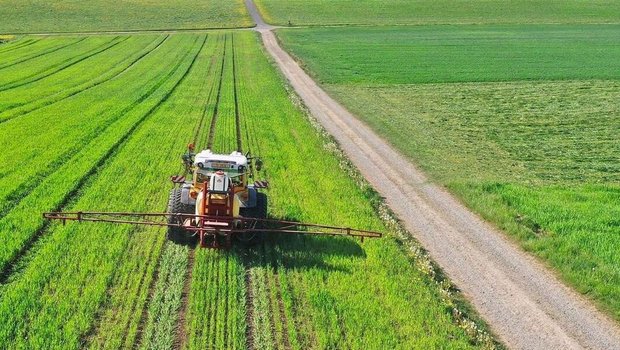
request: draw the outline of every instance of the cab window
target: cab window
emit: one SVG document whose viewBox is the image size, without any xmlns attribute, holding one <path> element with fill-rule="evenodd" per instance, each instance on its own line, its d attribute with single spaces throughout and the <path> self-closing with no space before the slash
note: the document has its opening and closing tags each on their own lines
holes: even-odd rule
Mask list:
<svg viewBox="0 0 620 350">
<path fill-rule="evenodd" d="M 198 172 L 196 176 L 196 182 L 199 183 L 204 183 L 209 181 L 209 176 L 206 174 L 205 174 Z"/>
</svg>

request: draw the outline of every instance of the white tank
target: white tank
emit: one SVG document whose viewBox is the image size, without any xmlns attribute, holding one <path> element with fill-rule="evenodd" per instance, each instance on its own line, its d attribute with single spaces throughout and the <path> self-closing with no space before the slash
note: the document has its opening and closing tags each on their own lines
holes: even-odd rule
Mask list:
<svg viewBox="0 0 620 350">
<path fill-rule="evenodd" d="M 209 187 L 209 191 L 216 192 L 227 192 L 229 189 L 230 180 L 226 173 L 222 171 L 218 171 L 212 175 L 210 179 Z"/>
</svg>

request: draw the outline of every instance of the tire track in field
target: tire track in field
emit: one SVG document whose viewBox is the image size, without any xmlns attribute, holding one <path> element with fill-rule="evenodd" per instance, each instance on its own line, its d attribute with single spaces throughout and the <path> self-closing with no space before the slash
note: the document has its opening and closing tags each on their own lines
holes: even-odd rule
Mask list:
<svg viewBox="0 0 620 350">
<path fill-rule="evenodd" d="M 223 332 L 223 342 L 224 346 L 228 346 L 228 333 L 231 328 L 229 324 L 229 306 L 228 308 L 229 300 L 229 292 L 231 284 L 230 281 L 230 273 L 229 275 L 230 264 L 229 257 L 231 253 L 230 251 L 225 251 L 225 271 L 224 283 L 225 281 L 224 288 L 225 291 L 224 296 L 224 319 L 222 323 L 224 327 Z"/>
<path fill-rule="evenodd" d="M 280 320 L 276 320 L 282 324 L 282 338 L 284 342 L 283 346 L 285 350 L 289 350 L 292 349 L 288 333 L 288 320 L 286 315 L 284 303 L 282 299 L 282 287 L 280 283 L 279 277 L 279 273 L 278 268 L 276 264 L 273 265 L 274 271 L 273 275 L 274 283 L 276 290 L 276 297 L 278 305 Z"/>
<path fill-rule="evenodd" d="M 168 34 L 157 46 L 141 55 L 126 67 L 119 72 L 109 77 L 99 81 L 91 85 L 86 84 L 91 83 L 99 78 L 104 74 L 111 71 L 116 67 L 114 67 L 97 77 L 86 82 L 73 87 L 74 89 L 72 92 L 57 99 L 52 99 L 47 102 L 25 110 L 0 120 L 0 124 L 49 106 L 89 90 L 114 79 L 123 74 L 141 61 L 145 57 L 156 50 L 161 46 L 171 37 Z M 36 100 L 14 105 L 0 111 L 0 115 L 20 107 L 38 102 L 40 103 L 40 100 Z M 49 98 L 57 95 L 61 95 L 63 91 L 45 96 L 41 99 Z M 80 88 L 80 85 L 88 85 L 85 88 Z"/>
<path fill-rule="evenodd" d="M 186 317 L 190 292 L 191 282 L 195 258 L 195 248 L 189 248 L 188 255 L 188 263 L 186 269 L 186 275 L 181 300 L 181 306 L 179 310 L 179 316 L 177 319 L 177 339 L 176 343 L 181 349 L 185 346 L 187 338 L 186 321 Z M 143 308 L 138 328 L 138 333 L 135 339 L 134 348 L 138 348 L 139 344 L 143 342 L 143 332 L 148 315 L 149 306 Z M 154 294 L 154 289 L 158 279 L 157 275 L 159 270 L 161 254 L 157 261 L 157 266 L 154 277 L 149 288 L 149 296 L 145 304 L 146 305 L 150 304 Z M 213 58 L 209 61 L 209 65 L 203 86 L 208 82 L 214 66 L 214 62 L 217 57 L 216 53 Z M 203 126 L 203 120 L 205 116 L 204 108 L 201 118 L 195 127 L 196 131 L 193 143 L 196 142 L 196 138 Z M 213 90 L 213 84 L 205 101 L 205 110 Z M 179 172 L 183 170 L 183 166 L 179 166 Z M 200 53 L 204 47 L 204 42 L 202 47 Z M 218 43 L 220 41 L 218 36 Z"/>
<path fill-rule="evenodd" d="M 210 126 L 207 143 L 207 149 L 212 149 L 215 136 L 216 126 L 217 121 L 219 113 L 218 114 L 218 109 L 221 98 L 222 83 L 223 79 L 224 71 L 226 56 L 226 48 L 227 38 L 225 35 L 224 44 L 224 49 L 222 59 L 220 75 L 214 109 L 211 120 Z"/>
<path fill-rule="evenodd" d="M 248 257 L 247 252 L 244 257 L 243 262 L 245 273 L 245 289 L 246 291 L 245 296 L 246 318 L 245 316 L 246 326 L 246 348 L 249 350 L 254 350 L 254 335 L 256 331 L 254 327 L 254 302 L 253 279 L 251 273 L 251 264 Z"/>
<path fill-rule="evenodd" d="M 219 288 L 217 288 L 221 285 L 220 274 L 220 269 L 219 262 L 220 256 L 217 256 L 217 258 L 213 259 L 214 263 L 215 271 L 215 280 L 213 284 L 214 289 L 214 293 L 213 304 L 211 308 L 211 317 L 207 324 L 209 330 L 207 334 L 211 336 L 209 349 L 217 349 L 217 329 L 218 331 L 217 323 L 218 309 L 220 298 Z"/>
<path fill-rule="evenodd" d="M 28 39 L 23 42 L 19 43 L 14 46 L 5 48 L 4 50 L 0 50 L 0 55 L 9 52 L 26 47 L 41 41 L 43 39 Z"/>
<path fill-rule="evenodd" d="M 266 281 L 267 295 L 269 299 L 274 298 L 276 300 L 271 300 L 270 304 L 272 308 L 271 317 L 273 326 L 274 338 L 274 344 L 277 349 L 282 347 L 286 350 L 290 350 L 291 346 L 288 334 L 288 322 L 285 310 L 282 293 L 282 289 L 279 278 L 279 269 L 275 254 L 275 250 L 274 247 L 269 247 L 269 258 L 264 265 L 270 273 L 266 274 Z M 278 329 L 275 324 L 281 325 L 281 337 L 278 337 Z M 275 291 L 271 289 L 275 287 Z M 274 301 L 276 305 L 273 305 Z"/>
<path fill-rule="evenodd" d="M 175 349 L 185 349 L 188 343 L 188 338 L 189 332 L 187 328 L 187 319 L 189 304 L 189 300 L 191 292 L 191 284 L 193 277 L 193 273 L 195 262 L 196 247 L 190 247 L 188 254 L 188 261 L 186 271 L 186 277 L 183 288 L 181 300 L 181 305 L 177 322 L 177 329 L 175 345 Z"/>
<path fill-rule="evenodd" d="M 266 245 L 264 241 L 261 246 L 261 264 L 264 270 L 263 275 L 264 273 L 263 287 L 265 290 L 265 299 L 267 311 L 267 318 L 269 325 L 270 337 L 274 346 L 278 349 L 277 338 L 277 334 L 274 316 L 275 316 L 275 312 L 271 298 L 271 286 L 269 282 L 269 274 L 268 272 L 270 264 L 267 259 L 267 254 Z"/>
<path fill-rule="evenodd" d="M 202 140 L 201 134 L 203 130 L 205 125 L 204 126 L 206 116 L 209 109 L 209 104 L 212 99 L 216 84 L 211 84 L 208 95 L 205 101 L 203 112 L 201 118 L 199 122 L 199 127 L 194 135 L 194 143 L 197 147 Z M 211 73 L 217 74 L 215 70 L 215 61 L 219 58 L 219 54 L 214 54 L 211 60 L 209 71 L 207 78 L 211 77 Z M 217 44 L 221 42 L 221 36 L 218 36 Z M 222 75 L 221 71 L 219 77 L 220 85 L 221 83 Z M 225 45 L 222 49 L 225 50 Z"/>
<path fill-rule="evenodd" d="M 98 332 L 101 323 L 100 322 L 105 312 L 105 305 L 111 295 L 109 291 L 110 287 L 114 278 L 111 278 L 109 283 L 106 286 L 106 302 L 101 303 L 98 310 L 96 312 L 93 323 L 90 326 L 89 330 L 82 335 L 80 343 L 83 344 L 92 344 L 92 340 Z M 153 272 L 153 277 L 149 286 L 147 297 L 143 305 L 140 322 L 144 316 L 145 317 L 148 312 L 148 308 L 143 306 L 148 304 L 152 298 L 153 290 L 159 270 L 159 263 L 163 254 L 165 240 L 163 240 L 156 259 L 156 266 Z M 145 281 L 148 277 L 148 269 L 144 269 L 139 282 L 137 290 L 139 291 L 141 286 L 145 284 Z M 131 325 L 131 317 L 128 317 L 123 328 L 125 330 L 123 339 L 126 339 Z M 135 314 L 134 313 L 138 307 L 139 295 L 136 295 L 129 315 Z M 142 324 L 139 323 L 133 343 L 137 343 L 137 339 L 141 336 L 142 328 Z M 130 249 L 131 241 L 124 248 L 120 256 L 126 256 Z M 147 258 L 147 260 L 151 260 L 154 253 L 155 249 L 151 249 Z M 116 323 L 120 323 L 120 320 L 116 319 Z"/>
<path fill-rule="evenodd" d="M 134 123 L 131 127 L 90 169 L 76 184 L 74 188 L 65 195 L 58 205 L 52 211 L 56 212 L 65 210 L 88 186 L 94 176 L 102 169 L 113 159 L 117 152 L 127 141 L 134 132 L 139 127 L 151 116 L 156 112 L 159 108 L 172 94 L 185 78 L 198 57 L 198 52 L 184 74 L 164 96 L 138 120 Z M 13 276 L 17 274 L 25 265 L 19 262 L 27 260 L 27 256 L 36 253 L 36 243 L 48 232 L 51 225 L 51 221 L 44 221 L 40 228 L 26 241 L 20 251 L 16 253 L 15 257 L 8 262 L 5 267 L 0 273 L 0 285 L 4 285 Z M 133 104 L 122 111 L 119 116 L 124 115 L 150 96 L 166 81 L 172 77 L 179 68 L 183 62 L 191 53 L 191 49 L 189 49 L 185 56 L 179 60 L 174 68 L 161 80 L 159 84 L 151 89 Z"/>
<path fill-rule="evenodd" d="M 205 35 L 203 42 L 197 52 L 194 56 L 190 64 L 179 80 L 175 84 L 162 98 L 159 102 L 150 109 L 141 119 L 141 124 L 157 112 L 162 105 L 167 101 L 169 97 L 173 95 L 177 89 L 185 80 L 191 71 L 198 57 L 203 50 L 207 41 L 208 35 Z M 91 329 L 82 336 L 82 344 L 86 344 L 88 340 L 96 331 L 106 303 L 102 302 L 99 306 L 95 320 L 91 325 Z M 180 59 L 174 70 L 172 70 L 172 75 L 177 71 L 186 58 L 191 54 L 192 48 L 190 48 L 184 57 Z M 148 288 L 148 295 L 152 297 L 154 287 L 157 279 L 153 277 Z M 146 300 L 143 308 L 143 312 L 139 321 L 139 325 L 143 325 L 143 318 L 148 308 L 146 307 L 147 303 Z M 145 271 L 140 280 L 139 284 L 142 286 L 145 282 L 148 271 Z M 123 249 L 123 255 L 129 250 L 132 241 L 128 241 L 126 246 Z M 159 265 L 164 248 L 162 247 L 156 261 L 157 265 Z M 110 278 L 106 286 L 106 290 L 109 290 L 114 278 Z M 135 302 L 133 305 L 131 314 L 135 311 L 138 306 Z M 125 338 L 129 329 L 129 324 L 127 324 L 125 328 Z M 135 343 L 139 339 L 137 333 L 134 341 Z M 127 322 L 131 323 L 131 318 L 128 318 Z M 127 136 L 127 140 L 130 135 L 137 127 Z M 163 240 L 162 245 L 165 244 L 165 240 Z"/>
<path fill-rule="evenodd" d="M 45 71 L 36 73 L 17 81 L 16 81 L 0 86 L 0 92 L 15 88 L 38 81 L 55 74 L 63 70 L 88 59 L 96 55 L 114 47 L 129 39 L 129 37 L 124 38 L 115 42 L 119 37 L 115 37 L 114 39 L 88 52 L 77 60 L 73 61 L 76 57 L 72 57 L 58 64 L 60 65 Z"/>
<path fill-rule="evenodd" d="M 231 42 L 232 63 L 233 85 L 234 104 L 235 112 L 236 137 L 236 144 L 238 152 L 242 152 L 242 139 L 241 124 L 239 108 L 238 95 L 237 77 L 236 66 L 236 60 L 234 38 L 234 34 L 231 37 Z"/>
<path fill-rule="evenodd" d="M 18 59 L 17 61 L 8 63 L 3 65 L 0 65 L 0 70 L 28 61 L 33 59 L 38 58 L 65 48 L 79 43 L 87 39 L 85 37 L 78 40 L 71 42 L 68 44 L 66 44 L 51 48 L 46 51 L 42 51 L 35 55 L 24 58 Z"/>
<path fill-rule="evenodd" d="M 47 168 L 46 172 L 39 174 L 32 178 L 30 182 L 25 185 L 18 188 L 8 194 L 5 202 L 0 208 L 0 220 L 7 215 L 24 199 L 33 191 L 41 185 L 41 182 L 51 175 L 66 162 L 73 158 L 80 151 L 77 149 L 73 149 L 66 152 L 58 157 L 61 161 L 52 162 Z M 71 96 L 78 94 L 112 79 L 124 73 L 136 64 L 143 58 L 161 46 L 170 36 L 165 36 L 167 37 L 153 49 L 141 56 L 129 66 L 121 72 L 113 77 L 88 88 L 74 93 Z M 100 129 L 96 134 L 102 134 L 121 117 L 135 107 L 137 103 L 133 103 L 131 109 L 125 109 L 118 113 L 116 117 L 111 118 L 109 122 Z M 161 86 L 166 79 L 162 79 L 155 87 Z M 95 137 L 89 140 L 91 143 Z M 138 100 L 143 101 L 146 97 Z M 154 87 L 153 93 L 156 89 Z"/>
</svg>

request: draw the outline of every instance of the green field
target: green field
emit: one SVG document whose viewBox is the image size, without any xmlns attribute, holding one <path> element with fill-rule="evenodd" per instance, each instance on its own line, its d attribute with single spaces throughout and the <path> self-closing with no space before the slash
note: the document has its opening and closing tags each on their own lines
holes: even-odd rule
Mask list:
<svg viewBox="0 0 620 350">
<path fill-rule="evenodd" d="M 242 0 L 205 0 L 201 1 L 181 0 L 158 1 L 148 0 L 128 0 L 124 1 L 98 0 L 81 1 L 67 0 L 44 1 L 40 0 L 0 0 L 0 33 L 81 32 L 151 30 L 223 28 L 248 27 L 253 25 Z"/>
<path fill-rule="evenodd" d="M 351 28 L 323 28 L 280 30 L 278 34 L 286 48 L 302 59 L 303 63 L 322 83 L 335 84 L 395 84 L 535 80 L 604 79 L 620 79 L 620 25 L 481 25 L 477 26 L 430 26 Z"/>
<path fill-rule="evenodd" d="M 432 24 L 529 23 L 619 23 L 620 1 L 614 0 L 609 1 L 601 0 L 586 1 L 576 0 L 517 0 L 509 1 L 487 0 L 419 0 L 415 1 L 401 0 L 285 0 L 257 0 L 257 6 L 268 23 L 284 25 L 363 25 L 409 25 Z"/>
<path fill-rule="evenodd" d="M 224 251 L 190 249 L 165 242 L 164 229 L 87 223 L 50 224 L 41 219 L 41 212 L 54 210 L 161 211 L 166 207 L 171 175 L 181 171 L 180 156 L 189 141 L 204 148 L 211 124 L 216 125 L 215 151 L 228 152 L 235 146 L 235 114 L 242 116 L 244 150 L 263 156 L 266 165 L 260 175 L 271 180 L 269 216 L 387 231 L 374 206 L 377 196 L 352 178 L 337 155 L 326 151 L 326 141 L 292 100 L 279 75 L 263 53 L 257 35 L 251 32 L 192 34 L 34 38 L 25 37 L 0 47 L 0 139 L 4 148 L 0 156 L 0 342 L 5 348 L 113 349 L 138 347 L 144 349 L 180 347 L 191 349 L 220 348 L 289 349 L 328 348 L 433 348 L 460 349 L 493 345 L 475 337 L 476 330 L 455 320 L 454 301 L 421 266 L 428 263 L 408 255 L 405 247 L 391 236 L 362 243 L 346 238 L 304 237 L 274 237 L 253 248 Z"/>
<path fill-rule="evenodd" d="M 525 249 L 544 259 L 581 292 L 598 301 L 600 306 L 620 320 L 620 225 L 620 89 L 618 55 L 620 29 L 617 25 L 515 26 L 499 26 L 299 29 L 278 31 L 278 35 L 285 45 L 333 95 L 430 174 L 435 180 L 451 189 L 468 205 L 519 240 Z"/>
</svg>

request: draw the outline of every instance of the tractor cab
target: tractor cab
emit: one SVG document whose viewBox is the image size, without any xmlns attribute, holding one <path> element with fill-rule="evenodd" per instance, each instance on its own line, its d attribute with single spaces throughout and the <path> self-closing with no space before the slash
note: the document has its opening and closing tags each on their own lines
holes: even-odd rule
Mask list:
<svg viewBox="0 0 620 350">
<path fill-rule="evenodd" d="M 256 190 L 253 185 L 247 186 L 250 175 L 249 165 L 250 161 L 247 156 L 237 151 L 227 154 L 217 154 L 208 149 L 194 154 L 191 147 L 189 152 L 183 156 L 187 171 L 192 174 L 192 179 L 182 183 L 180 189 L 181 193 L 180 200 L 183 205 L 190 206 L 195 213 L 201 215 L 207 215 L 233 217 L 239 216 L 243 208 L 255 207 L 256 203 Z"/>
<path fill-rule="evenodd" d="M 221 172 L 225 174 L 233 187 L 241 189 L 247 187 L 248 178 L 247 174 L 248 164 L 248 160 L 246 156 L 239 152 L 235 151 L 228 155 L 220 154 L 215 154 L 210 150 L 203 150 L 194 156 L 193 164 L 194 168 L 193 186 L 197 188 L 203 189 L 205 184 L 209 185 L 214 174 Z"/>
</svg>

